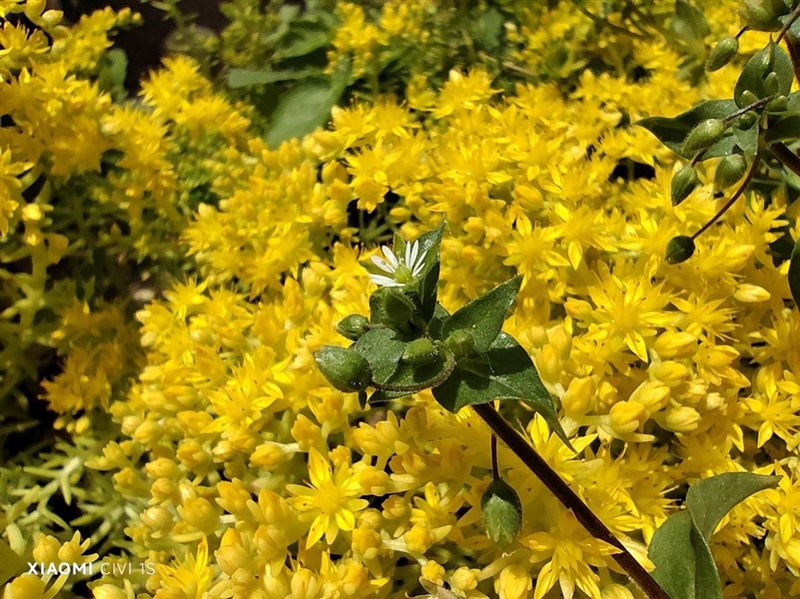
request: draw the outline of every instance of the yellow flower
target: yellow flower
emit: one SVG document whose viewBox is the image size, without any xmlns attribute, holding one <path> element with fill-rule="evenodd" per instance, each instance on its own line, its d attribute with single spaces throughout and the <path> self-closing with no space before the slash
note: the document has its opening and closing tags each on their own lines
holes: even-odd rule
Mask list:
<svg viewBox="0 0 800 599">
<path fill-rule="evenodd" d="M 358 476 L 352 472 L 348 464 L 344 464 L 333 472 L 330 464 L 326 458 L 312 447 L 309 454 L 308 471 L 310 479 L 310 486 L 290 484 L 286 488 L 294 497 L 287 499 L 290 505 L 301 512 L 307 513 L 313 517 L 305 547 L 311 547 L 324 536 L 328 544 L 332 544 L 340 531 L 352 531 L 355 525 L 355 513 L 365 509 L 369 503 L 366 499 L 359 498 L 361 491 L 361 484 Z"/>
<path fill-rule="evenodd" d="M 203 599 L 213 577 L 213 568 L 208 565 L 209 551 L 207 538 L 203 535 L 194 554 L 188 551 L 183 559 L 175 562 L 171 565 L 161 564 L 156 564 L 156 571 L 160 579 L 160 588 L 156 593 L 155 597 L 159 599 L 174 596 L 168 590 L 173 589 L 182 591 L 182 597 L 189 599 Z"/>
</svg>

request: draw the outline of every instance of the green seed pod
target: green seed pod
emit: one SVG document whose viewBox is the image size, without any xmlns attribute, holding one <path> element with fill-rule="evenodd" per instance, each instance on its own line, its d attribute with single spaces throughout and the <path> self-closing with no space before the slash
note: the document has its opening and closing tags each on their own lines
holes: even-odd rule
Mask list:
<svg viewBox="0 0 800 599">
<path fill-rule="evenodd" d="M 467 356 L 473 353 L 475 348 L 475 343 L 474 338 L 470 332 L 463 330 L 455 330 L 445 341 L 445 347 L 452 352 L 457 359 Z"/>
<path fill-rule="evenodd" d="M 687 155 L 692 155 L 706 148 L 714 143 L 721 137 L 726 127 L 721 119 L 707 119 L 695 127 L 686 138 L 683 145 L 683 153 Z"/>
<path fill-rule="evenodd" d="M 481 499 L 481 506 L 484 521 L 488 535 L 499 546 L 508 546 L 517 536 L 522 526 L 522 506 L 518 495 L 514 489 L 501 479 L 495 479 L 484 492 Z"/>
<path fill-rule="evenodd" d="M 718 70 L 726 65 L 737 55 L 739 47 L 738 39 L 734 37 L 729 37 L 720 41 L 710 53 L 706 63 L 706 71 L 713 72 Z"/>
<path fill-rule="evenodd" d="M 700 183 L 696 169 L 690 166 L 685 166 L 673 176 L 671 184 L 671 199 L 673 206 L 676 206 L 685 200 Z"/>
<path fill-rule="evenodd" d="M 666 262 L 673 265 L 681 263 L 689 259 L 693 254 L 695 250 L 695 244 L 692 238 L 685 236 L 676 236 L 668 243 L 666 254 Z"/>
<path fill-rule="evenodd" d="M 741 107 L 743 108 L 747 106 L 752 105 L 760 99 L 752 91 L 748 90 L 744 90 L 741 95 L 741 103 L 742 101 Z"/>
<path fill-rule="evenodd" d="M 739 154 L 735 154 L 724 157 L 719 163 L 715 174 L 714 187 L 717 192 L 728 188 L 735 184 L 743 177 L 747 170 L 747 161 L 743 155 Z"/>
<path fill-rule="evenodd" d="M 337 389 L 344 392 L 354 392 L 366 389 L 371 381 L 372 374 L 371 369 L 367 361 L 353 349 L 334 346 L 324 346 L 313 354 L 320 370 L 327 380 Z"/>
<path fill-rule="evenodd" d="M 338 333 L 350 340 L 356 341 L 369 329 L 369 322 L 367 318 L 358 314 L 352 314 L 340 321 L 335 327 Z"/>
<path fill-rule="evenodd" d="M 736 126 L 741 130 L 748 130 L 755 124 L 758 119 L 758 115 L 753 112 L 748 112 L 740 116 L 736 121 Z"/>
<path fill-rule="evenodd" d="M 433 362 L 436 358 L 438 354 L 438 350 L 430 339 L 424 338 L 419 338 L 409 343 L 403 352 L 402 359 L 407 362 L 413 364 L 427 364 Z"/>
<path fill-rule="evenodd" d="M 744 0 L 744 15 L 749 28 L 760 31 L 777 31 L 781 29 L 781 24 L 778 20 L 779 17 L 787 13 L 788 9 L 782 0 Z"/>
<path fill-rule="evenodd" d="M 766 106 L 766 110 L 769 112 L 781 112 L 787 110 L 788 106 L 788 100 L 787 96 L 783 95 L 779 95 L 769 102 Z"/>
<path fill-rule="evenodd" d="M 764 90 L 767 96 L 774 95 L 778 93 L 780 88 L 779 83 L 779 75 L 774 71 L 769 72 L 764 80 Z"/>
</svg>

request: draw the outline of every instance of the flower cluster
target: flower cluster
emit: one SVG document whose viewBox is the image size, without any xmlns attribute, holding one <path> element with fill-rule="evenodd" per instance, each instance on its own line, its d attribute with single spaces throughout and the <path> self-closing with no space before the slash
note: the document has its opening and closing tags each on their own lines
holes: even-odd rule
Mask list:
<svg viewBox="0 0 800 599">
<path fill-rule="evenodd" d="M 442 244 L 440 301 L 450 312 L 518 272 L 523 278 L 515 312 L 505 326 L 533 357 L 542 380 L 559 404 L 561 420 L 576 454 L 524 407 L 511 410 L 530 442 L 643 564 L 654 530 L 679 508 L 680 490 L 715 473 L 745 471 L 780 475 L 780 485 L 745 501 L 727 516 L 711 543 L 728 597 L 793 597 L 800 593 L 800 314 L 790 300 L 785 263 L 774 263 L 769 246 L 798 214 L 800 203 L 781 193 L 747 198 L 699 240 L 694 258 L 676 267 L 664 262 L 665 247 L 676 233 L 703 225 L 716 211 L 713 161 L 701 166 L 701 185 L 678 207 L 670 200 L 670 179 L 681 164 L 636 120 L 684 111 L 699 99 L 726 96 L 736 79 L 730 66 L 695 88 L 677 77 L 681 56 L 667 45 L 633 37 L 626 56 L 648 73 L 636 79 L 610 69 L 583 70 L 567 94 L 556 82 L 522 85 L 502 96 L 486 69 L 453 70 L 441 89 L 414 78 L 403 102 L 388 96 L 335 109 L 328 129 L 271 149 L 252 128 L 247 109 L 218 95 L 189 58 L 172 58 L 144 84 L 142 102 L 149 111 L 125 105 L 63 125 L 78 127 L 100 118 L 99 135 L 121 135 L 124 153 L 112 189 L 129 191 L 124 207 L 135 217 L 192 201 L 196 211 L 181 233 L 195 272 L 137 311 L 146 359 L 126 398 L 116 402 L 101 388 L 80 389 L 55 381 L 47 396 L 53 406 L 105 405 L 122 433 L 87 465 L 110 476 L 124 506 L 126 548 L 158 566 L 153 574 L 105 575 L 91 584 L 98 599 L 393 597 L 420 593 L 419 577 L 466 598 L 580 597 L 630 599 L 638 595 L 610 558 L 615 549 L 594 539 L 501 444 L 499 468 L 521 497 L 524 520 L 518 540 L 501 551 L 481 525 L 481 495 L 491 481 L 490 430 L 469 410 L 447 413 L 425 392 L 366 410 L 354 395 L 334 390 L 317 370 L 312 354 L 324 345 L 342 345 L 333 325 L 350 313 L 367 313 L 370 286 L 413 279 L 418 258 L 410 242 L 403 261 L 358 244 L 366 229 L 352 217 L 368 215 L 410 240 L 446 221 Z M 336 52 L 364 56 L 381 48 L 381 32 L 358 38 L 356 29 L 370 27 L 357 4 L 339 2 L 339 13 L 353 31 L 336 33 Z M 110 339 L 77 330 L 116 320 L 89 317 L 80 303 L 64 308 L 64 335 L 83 334 L 94 352 Z M 31 160 L 14 152 L 8 160 L 8 222 L 17 225 L 21 175 Z M 404 3 L 387 3 L 381 28 L 401 36 L 421 35 L 399 11 Z M 551 36 L 573 29 L 582 17 L 565 1 L 549 15 Z M 8 598 L 31 589 L 45 597 L 55 583 L 21 577 L 11 583 Z M 732 0 L 705 13 L 714 32 L 727 29 Z M 371 278 L 358 259 L 367 258 L 386 273 Z M 100 360 L 87 375 L 87 385 L 103 381 Z M 536 30 L 520 28 L 517 34 L 535 42 Z M 71 170 L 71 155 L 53 162 Z M 29 85 L 21 74 L 10 86 Z"/>
</svg>

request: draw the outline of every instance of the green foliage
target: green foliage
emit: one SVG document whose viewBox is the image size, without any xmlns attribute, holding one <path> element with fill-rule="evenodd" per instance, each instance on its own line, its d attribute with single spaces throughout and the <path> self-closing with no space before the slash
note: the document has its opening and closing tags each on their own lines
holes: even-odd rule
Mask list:
<svg viewBox="0 0 800 599">
<path fill-rule="evenodd" d="M 672 181 L 672 203 L 677 205 L 684 201 L 698 184 L 694 165 L 712 158 L 722 158 L 717 167 L 714 184 L 716 191 L 727 189 L 744 179 L 722 211 L 713 218 L 713 223 L 747 190 L 772 191 L 783 186 L 790 204 L 797 199 L 797 179 L 800 175 L 800 159 L 795 145 L 800 141 L 800 92 L 791 93 L 793 82 L 800 72 L 800 55 L 797 51 L 796 30 L 800 25 L 800 4 L 780 0 L 745 0 L 744 13 L 750 28 L 766 31 L 779 31 L 778 36 L 748 60 L 736 82 L 732 99 L 702 102 L 675 118 L 651 117 L 638 122 L 668 147 L 691 163 L 677 172 Z M 694 239 L 705 230 L 706 225 L 693 237 L 681 235 L 670 240 L 666 256 L 667 263 L 676 264 L 687 260 L 694 252 Z M 738 51 L 738 37 L 725 39 L 714 48 L 706 64 L 708 71 L 717 70 L 732 60 Z M 772 244 L 775 259 L 784 260 L 779 250 L 784 243 Z M 779 165 L 765 168 L 765 155 Z M 796 273 L 789 283 L 796 299 Z M 784 39 L 789 49 L 788 53 L 779 45 Z M 789 270 L 795 274 L 797 268 L 793 262 Z"/>
<path fill-rule="evenodd" d="M 349 63 L 341 62 L 331 77 L 324 79 L 310 79 L 302 81 L 282 95 L 270 119 L 270 125 L 266 133 L 266 139 L 271 147 L 277 147 L 285 140 L 306 135 L 329 120 L 332 108 L 340 101 L 349 77 Z"/>
<path fill-rule="evenodd" d="M 713 531 L 725 515 L 739 503 L 754 493 L 777 485 L 779 478 L 742 472 L 718 475 L 702 481 L 690 488 L 686 498 L 686 510 L 673 515 L 656 531 L 650 544 L 649 557 L 657 566 L 652 575 L 672 599 L 722 599 L 722 590 L 718 573 L 708 542 Z"/>
<path fill-rule="evenodd" d="M 542 416 L 554 432 L 569 446 L 569 441 L 559 422 L 553 401 L 543 384 L 528 354 L 514 338 L 500 330 L 511 311 L 521 284 L 521 276 L 511 279 L 469 303 L 451 315 L 436 303 L 433 309 L 427 307 L 435 301 L 438 278 L 439 254 L 443 225 L 413 241 L 413 247 L 397 236 L 394 247 L 394 259 L 402 268 L 409 256 L 419 256 L 419 276 L 406 285 L 378 288 L 370 298 L 371 315 L 367 331 L 360 335 L 351 350 L 326 347 L 315 354 L 320 370 L 337 390 L 360 391 L 364 380 L 376 388 L 369 402 L 378 402 L 432 388 L 435 399 L 449 411 L 456 412 L 465 407 L 500 400 L 520 400 Z M 373 261 L 363 261 L 364 265 L 375 275 L 385 276 L 386 272 Z M 355 384 L 351 371 L 366 374 L 365 363 L 371 370 L 371 381 L 361 377 Z M 364 363 L 355 364 L 352 354 L 361 355 Z"/>
</svg>

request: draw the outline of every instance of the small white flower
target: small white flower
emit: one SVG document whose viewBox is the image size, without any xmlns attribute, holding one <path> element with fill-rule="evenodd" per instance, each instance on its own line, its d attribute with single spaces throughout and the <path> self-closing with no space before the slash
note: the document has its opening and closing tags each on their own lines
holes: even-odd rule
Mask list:
<svg viewBox="0 0 800 599">
<path fill-rule="evenodd" d="M 406 243 L 404 257 L 399 260 L 387 246 L 380 246 L 384 257 L 372 256 L 371 261 L 387 275 L 370 274 L 370 280 L 377 285 L 388 287 L 402 287 L 414 282 L 423 271 L 425 259 L 425 253 L 420 254 L 418 242 Z"/>
</svg>

